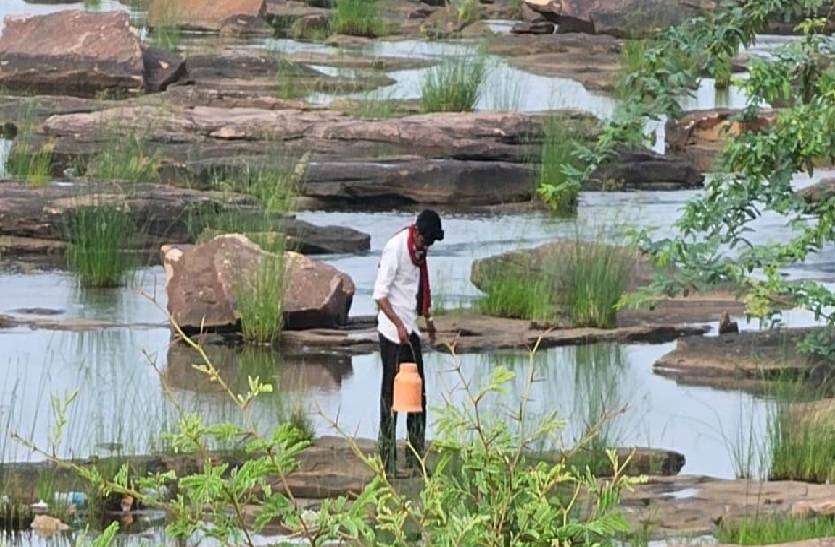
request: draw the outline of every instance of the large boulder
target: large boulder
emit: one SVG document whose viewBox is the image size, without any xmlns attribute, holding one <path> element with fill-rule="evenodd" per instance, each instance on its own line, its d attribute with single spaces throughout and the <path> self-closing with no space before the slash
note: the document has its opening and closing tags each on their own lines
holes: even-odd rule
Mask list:
<svg viewBox="0 0 835 547">
<path fill-rule="evenodd" d="M 715 4 L 714 0 L 525 0 L 526 5 L 549 20 L 559 25 L 559 32 L 603 33 L 621 37 L 627 37 L 650 34 L 656 30 L 675 25 L 706 10 L 714 9 Z"/>
<path fill-rule="evenodd" d="M 256 21 L 262 19 L 266 12 L 266 0 L 175 0 L 152 0 L 148 12 L 148 18 L 151 26 L 174 25 L 189 29 L 219 31 L 230 24 L 234 24 L 237 20 Z"/>
<path fill-rule="evenodd" d="M 262 260 L 269 255 L 243 235 L 223 235 L 198 245 L 168 245 L 161 247 L 166 275 L 166 288 L 168 299 L 168 311 L 180 327 L 187 331 L 201 330 L 235 330 L 239 324 L 239 316 L 236 310 L 235 290 L 243 281 L 255 275 Z M 287 274 L 284 301 L 285 328 L 293 329 L 337 326 L 346 323 L 355 288 L 351 278 L 329 265 L 288 251 L 285 255 Z"/>
<path fill-rule="evenodd" d="M 128 15 L 122 12 L 93 13 L 76 10 L 68 10 L 50 14 L 25 18 L 7 17 L 0 43 L 0 85 L 10 90 L 37 93 L 56 93 L 91 97 L 103 91 L 135 93 L 162 90 L 184 73 L 184 61 L 178 56 L 150 47 L 143 46 L 137 32 L 131 27 Z"/>
<path fill-rule="evenodd" d="M 616 160 L 600 168 L 593 173 L 591 179 L 599 184 L 598 189 L 606 190 L 621 189 L 652 190 L 673 190 L 699 188 L 703 186 L 705 176 L 687 159 L 661 155 L 645 149 L 621 151 Z"/>
</svg>

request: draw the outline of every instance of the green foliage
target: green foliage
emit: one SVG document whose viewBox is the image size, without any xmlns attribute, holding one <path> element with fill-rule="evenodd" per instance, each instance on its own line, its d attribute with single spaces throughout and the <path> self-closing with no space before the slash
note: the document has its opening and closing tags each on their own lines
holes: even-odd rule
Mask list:
<svg viewBox="0 0 835 547">
<path fill-rule="evenodd" d="M 331 22 L 331 27 L 335 33 L 369 37 L 373 38 L 383 35 L 385 31 L 385 26 L 380 14 L 380 7 L 377 0 L 336 0 Z"/>
<path fill-rule="evenodd" d="M 86 170 L 87 175 L 94 179 L 108 181 L 118 181 L 136 183 L 142 183 L 157 182 L 160 178 L 158 173 L 160 162 L 157 151 L 150 143 L 146 135 L 138 131 L 132 131 L 125 133 L 121 133 L 112 128 L 102 130 L 103 139 L 100 150 L 89 159 Z"/>
<path fill-rule="evenodd" d="M 122 283 L 124 276 L 133 266 L 134 262 L 130 255 L 123 250 L 130 245 L 136 234 L 136 226 L 129 214 L 114 204 L 101 203 L 77 208 L 67 220 L 66 227 L 66 237 L 69 244 L 67 255 L 69 268 L 77 274 L 80 284 L 84 287 L 114 287 Z"/>
<path fill-rule="evenodd" d="M 550 116 L 543 124 L 543 139 L 540 157 L 538 179 L 538 193 L 542 200 L 556 212 L 563 214 L 575 213 L 581 188 L 577 178 L 572 176 L 579 166 L 579 161 L 575 155 L 577 144 L 570 133 L 556 116 Z"/>
<path fill-rule="evenodd" d="M 288 100 L 303 98 L 310 91 L 304 86 L 300 85 L 299 80 L 304 74 L 303 68 L 297 64 L 284 58 L 278 57 L 276 61 L 276 94 L 278 98 Z"/>
<path fill-rule="evenodd" d="M 540 321 L 549 321 L 554 319 L 556 314 L 553 291 L 553 286 L 547 278 L 535 275 L 518 275 L 518 271 L 517 272 L 499 273 L 490 277 L 483 286 L 484 297 L 476 301 L 476 307 L 481 314 Z"/>
<path fill-rule="evenodd" d="M 247 161 L 213 172 L 210 184 L 216 190 L 245 194 L 254 197 L 267 213 L 285 213 L 290 210 L 298 189 L 303 181 L 307 165 L 307 155 L 300 158 L 285 154 L 280 148 L 274 148 L 265 163 L 258 163 Z"/>
<path fill-rule="evenodd" d="M 835 536 L 835 520 L 831 517 L 803 518 L 778 515 L 761 515 L 739 520 L 723 520 L 717 530 L 716 535 L 719 542 L 725 544 L 756 545 L 765 545 L 789 543 L 818 538 L 826 538 Z"/>
<path fill-rule="evenodd" d="M 798 343 L 797 348 L 800 353 L 811 357 L 829 361 L 835 360 L 835 333 L 831 325 L 821 329 L 817 329 L 810 332 L 806 335 L 802 341 Z"/>
<path fill-rule="evenodd" d="M 551 413 L 539 417 L 533 425 L 528 417 L 531 387 L 538 381 L 533 363 L 525 370 L 524 396 L 509 402 L 514 412 L 487 413 L 486 405 L 501 402 L 515 373 L 498 366 L 483 385 L 475 386 L 464 380 L 464 404 L 447 406 L 439 412 L 438 433 L 429 458 L 420 460 L 421 480 L 401 489 L 389 482 L 378 457 L 369 458 L 355 445 L 355 454 L 374 472 L 374 478 L 355 498 L 324 499 L 315 509 L 295 499 L 285 478 L 298 468 L 298 461 L 309 442 L 290 424 L 281 425 L 268 434 L 258 433 L 248 420 L 254 401 L 274 388 L 251 376 L 245 393 L 231 390 L 198 344 L 186 338 L 175 323 L 175 332 L 201 356 L 195 368 L 219 386 L 242 412 L 244 425 L 206 423 L 202 415 L 183 412 L 175 432 L 168 439 L 178 453 L 190 455 L 201 464 L 198 472 L 180 476 L 173 471 L 141 477 L 124 466 L 109 479 L 97 470 L 52 458 L 56 464 L 73 470 L 103 495 L 131 495 L 148 507 L 164 510 L 169 515 L 168 534 L 176 539 L 211 538 L 222 544 L 254 546 L 254 536 L 276 522 L 291 536 L 315 546 L 335 542 L 395 546 L 412 544 L 418 539 L 427 545 L 530 545 L 609 544 L 630 531 L 619 505 L 622 490 L 638 482 L 623 475 L 624 466 L 611 451 L 608 456 L 613 475 L 600 481 L 588 470 L 528 459 L 530 446 L 558 442 L 564 422 Z M 213 459 L 210 447 L 233 442 L 244 448 L 243 463 L 233 466 Z M 175 499 L 163 498 L 165 485 L 174 485 Z M 37 451 L 29 441 L 18 440 Z"/>
<path fill-rule="evenodd" d="M 423 110 L 427 112 L 450 111 L 470 111 L 474 109 L 482 93 L 487 73 L 487 66 L 484 57 L 480 56 L 462 56 L 444 58 L 439 65 L 432 68 L 427 71 L 421 86 L 421 103 Z"/>
</svg>

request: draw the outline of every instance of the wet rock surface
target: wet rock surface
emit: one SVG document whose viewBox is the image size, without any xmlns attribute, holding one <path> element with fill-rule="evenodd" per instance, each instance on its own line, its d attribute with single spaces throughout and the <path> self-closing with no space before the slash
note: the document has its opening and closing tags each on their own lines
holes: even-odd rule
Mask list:
<svg viewBox="0 0 835 547">
<path fill-rule="evenodd" d="M 4 60 L 0 67 L 0 86 L 20 92 L 66 94 L 92 97 L 100 92 L 136 93 L 163 89 L 182 75 L 183 61 L 178 57 L 150 47 L 143 47 L 136 31 L 131 28 L 128 14 L 119 12 L 92 13 L 75 10 L 68 10 L 46 15 L 23 18 L 8 18 L 0 40 L 0 56 Z"/>
<path fill-rule="evenodd" d="M 801 355 L 795 347 L 812 329 L 787 328 L 754 332 L 745 332 L 714 337 L 688 337 L 678 341 L 676 349 L 655 362 L 653 369 L 655 373 L 675 379 L 679 384 L 759 391 L 765 388 L 769 380 L 792 378 L 810 378 L 819 373 L 823 374 L 829 364 Z"/>
<path fill-rule="evenodd" d="M 174 321 L 185 331 L 220 330 L 236 330 L 240 321 L 236 306 L 236 295 L 242 286 L 254 279 L 263 260 L 271 256 L 243 235 L 224 235 L 198 245 L 165 245 L 161 249 L 166 275 L 167 310 Z M 293 252 L 286 252 L 283 266 L 286 272 L 283 305 L 284 327 L 288 329 L 302 329 L 337 326 L 346 323 L 355 289 L 352 279 L 326 263 L 313 260 Z"/>
<path fill-rule="evenodd" d="M 0 185 L 0 246 L 4 258 L 51 258 L 61 261 L 66 245 L 66 222 L 78 209 L 95 205 L 116 205 L 124 208 L 131 216 L 143 235 L 135 243 L 125 242 L 126 249 L 152 251 L 149 256 L 158 258 L 156 251 L 162 243 L 190 243 L 200 234 L 193 233 L 193 227 L 203 219 L 227 212 L 261 214 L 255 200 L 248 196 L 226 192 L 200 191 L 155 184 L 77 183 L 54 183 L 41 188 L 4 180 Z M 358 231 L 338 226 L 321 227 L 292 217 L 278 217 L 275 226 L 283 228 L 288 238 L 288 248 L 307 254 L 314 254 L 368 251 L 371 237 Z"/>
<path fill-rule="evenodd" d="M 714 0 L 526 0 L 526 5 L 559 26 L 561 32 L 603 33 L 621 37 L 629 37 L 639 35 L 650 35 L 656 30 L 670 27 L 704 11 L 713 9 L 715 4 Z"/>
<path fill-rule="evenodd" d="M 629 521 L 636 524 L 649 523 L 654 538 L 668 538 L 695 537 L 712 534 L 716 523 L 724 519 L 732 520 L 757 515 L 788 514 L 801 504 L 830 502 L 835 500 L 835 485 L 817 485 L 794 481 L 775 481 L 765 482 L 744 479 L 724 480 L 700 476 L 681 475 L 673 477 L 651 477 L 647 484 L 636 486 L 634 490 L 623 495 L 623 504 Z"/>
<path fill-rule="evenodd" d="M 568 78 L 576 80 L 591 90 L 611 91 L 615 89 L 619 68 L 622 41 L 609 35 L 575 34 L 510 34 L 493 37 L 487 41 L 487 52 L 506 57 L 510 64 L 520 69 L 542 76 Z"/>
</svg>

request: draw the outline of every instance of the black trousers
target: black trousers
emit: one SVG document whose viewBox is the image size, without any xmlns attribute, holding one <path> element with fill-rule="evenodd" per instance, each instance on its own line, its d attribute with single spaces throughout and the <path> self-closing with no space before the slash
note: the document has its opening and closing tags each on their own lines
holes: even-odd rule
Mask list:
<svg viewBox="0 0 835 547">
<path fill-rule="evenodd" d="M 419 374 L 423 383 L 422 403 L 423 413 L 408 413 L 407 418 L 408 439 L 412 448 L 406 448 L 406 465 L 417 466 L 417 461 L 414 452 L 422 456 L 425 448 L 426 403 L 424 370 L 419 336 L 413 333 L 410 337 L 411 347 L 394 343 L 382 335 L 379 336 L 382 365 L 382 379 L 380 401 L 380 426 L 378 442 L 379 452 L 387 473 L 396 473 L 396 434 L 397 414 L 392 411 L 394 388 L 394 380 L 400 362 L 416 362 Z"/>
</svg>

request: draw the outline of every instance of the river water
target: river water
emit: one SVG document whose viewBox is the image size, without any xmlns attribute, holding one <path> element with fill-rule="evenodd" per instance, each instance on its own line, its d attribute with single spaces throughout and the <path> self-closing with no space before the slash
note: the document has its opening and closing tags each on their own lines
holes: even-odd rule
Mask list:
<svg viewBox="0 0 835 547">
<path fill-rule="evenodd" d="M 79 290 L 71 276 L 61 272 L 0 273 L 0 313 L 20 313 L 21 308 L 54 309 L 56 319 L 99 319 L 135 326 L 83 332 L 21 328 L 0 331 L 0 462 L 37 459 L 9 438 L 13 431 L 45 447 L 53 418 L 48 400 L 79 390 L 59 454 L 77 456 L 143 453 L 164 447 L 162 436 L 178 416 L 173 402 L 165 398 L 164 381 L 178 405 L 213 420 L 241 420 L 234 406 L 190 368 L 196 356 L 169 348 L 170 334 L 165 322 L 164 274 L 159 266 L 139 270 L 127 287 L 111 290 Z M 685 386 L 653 374 L 652 363 L 675 345 L 603 344 L 586 347 L 553 348 L 531 356 L 520 352 L 451 356 L 433 352 L 425 356 L 431 425 L 444 405 L 461 403 L 461 379 L 480 386 L 499 365 L 518 373 L 505 399 L 489 401 L 495 411 L 527 391 L 525 379 L 532 366 L 538 381 L 531 388 L 533 415 L 557 410 L 566 420 L 566 430 L 548 446 L 570 445 L 603 410 L 624 410 L 604 431 L 610 443 L 677 450 L 687 456 L 684 472 L 731 478 L 736 474 L 737 455 L 761 449 L 764 440 L 770 401 L 738 391 Z M 348 356 L 323 353 L 285 353 L 251 348 L 244 350 L 214 349 L 213 357 L 233 384 L 240 387 L 248 375 L 258 375 L 277 384 L 275 392 L 258 400 L 251 418 L 265 430 L 299 407 L 306 412 L 318 435 L 333 434 L 330 422 L 338 417 L 340 426 L 350 434 L 374 438 L 377 428 L 380 367 L 378 354 Z M 448 304 L 466 304 L 480 294 L 468 280 L 473 260 L 513 249 L 526 248 L 575 233 L 576 224 L 540 213 L 494 215 L 449 213 L 443 216 L 447 238 L 433 249 L 430 262 L 434 294 Z M 491 57 L 487 90 L 477 107 L 535 111 L 553 108 L 577 108 L 605 118 L 612 114 L 616 101 L 568 79 L 539 77 L 509 66 L 504 60 Z M 413 213 L 301 212 L 300 218 L 316 223 L 346 225 L 372 234 L 370 253 L 322 257 L 351 276 L 357 286 L 352 315 L 368 315 L 375 311 L 370 295 L 380 250 L 389 236 L 411 221 Z M 697 192 L 583 193 L 579 216 L 580 229 L 592 229 L 601 222 L 669 229 L 684 203 Z M 430 58 L 473 53 L 473 44 L 411 41 L 373 43 L 365 54 Z M 684 105 L 688 108 L 743 105 L 746 99 L 737 88 L 720 94 L 707 79 Z M 376 92 L 383 98 L 417 98 L 425 69 L 390 72 L 396 84 Z M 835 279 L 835 264 L 829 252 L 787 273 L 794 278 Z M 760 242 L 786 240 L 791 230 L 777 217 L 765 217 L 758 222 L 752 239 Z M 2 0 L 0 14 L 43 13 L 81 4 L 29 4 L 19 0 Z M 283 51 L 306 49 L 331 52 L 331 48 L 277 39 L 255 45 Z M 810 324 L 809 315 L 792 311 L 786 315 L 789 324 Z M 12 542 L 30 545 L 59 545 L 28 536 Z M 334 96 L 314 95 L 313 101 L 326 105 Z M 129 10 L 121 4 L 105 1 L 104 7 Z M 797 188 L 813 182 L 799 175 Z M 759 328 L 742 320 L 744 329 Z M 0 142 L 0 157 L 8 145 Z"/>
</svg>

